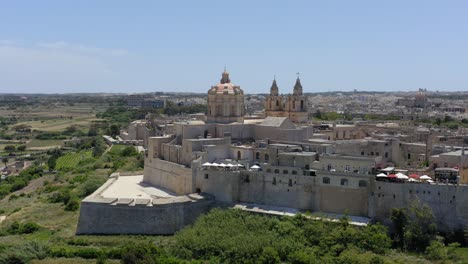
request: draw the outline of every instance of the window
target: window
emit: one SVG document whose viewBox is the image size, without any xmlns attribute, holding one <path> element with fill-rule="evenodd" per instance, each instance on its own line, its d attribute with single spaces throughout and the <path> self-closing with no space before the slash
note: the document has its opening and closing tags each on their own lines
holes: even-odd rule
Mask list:
<svg viewBox="0 0 468 264">
<path fill-rule="evenodd" d="M 374 156 L 374 152 L 371 152 L 371 156 Z"/>
<path fill-rule="evenodd" d="M 376 156 L 381 156 L 379 154 L 381 153 L 377 152 L 376 151 Z"/>
<path fill-rule="evenodd" d="M 364 151 L 361 151 L 361 155 L 364 156 Z"/>
<path fill-rule="evenodd" d="M 274 172 L 274 173 L 279 174 L 279 169 L 275 169 Z"/>
<path fill-rule="evenodd" d="M 331 171 L 333 168 L 332 164 L 328 164 L 327 169 L 329 171 Z"/>
<path fill-rule="evenodd" d="M 323 184 L 330 184 L 330 178 L 326 177 L 324 177 L 322 181 L 323 181 Z"/>
<path fill-rule="evenodd" d="M 351 166 L 350 165 L 346 165 L 345 168 L 345 172 L 351 172 Z"/>
<path fill-rule="evenodd" d="M 209 175 L 207 174 L 205 174 L 205 179 L 208 179 L 209 177 Z"/>
<path fill-rule="evenodd" d="M 304 102 L 305 101 L 301 100 L 300 105 L 301 110 L 305 109 L 304 108 Z"/>
<path fill-rule="evenodd" d="M 249 175 L 246 175 L 244 182 L 249 183 L 250 182 Z"/>
<path fill-rule="evenodd" d="M 276 106 L 279 106 L 279 100 L 276 101 Z"/>
<path fill-rule="evenodd" d="M 297 171 L 293 170 L 292 173 L 293 175 L 297 175 Z"/>
<path fill-rule="evenodd" d="M 241 151 L 238 151 L 237 154 L 237 159 L 240 160 L 241 158 Z"/>
<path fill-rule="evenodd" d="M 272 184 L 275 185 L 276 185 L 276 177 L 273 177 L 273 181 Z"/>
<path fill-rule="evenodd" d="M 311 176 L 316 176 L 316 172 L 314 171 L 310 171 L 309 174 Z"/>
<path fill-rule="evenodd" d="M 283 174 L 288 174 L 288 170 L 283 170 Z"/>
<path fill-rule="evenodd" d="M 359 183 L 359 187 L 367 187 L 367 182 L 363 180 L 360 180 Z"/>
<path fill-rule="evenodd" d="M 348 186 L 348 179 L 341 179 L 341 185 L 344 186 Z"/>
<path fill-rule="evenodd" d="M 267 171 L 267 173 L 271 173 L 271 169 L 269 168 L 265 171 Z"/>
<path fill-rule="evenodd" d="M 258 152 L 256 152 L 256 159 L 259 160 L 260 158 L 260 153 Z"/>
<path fill-rule="evenodd" d="M 410 158 L 411 160 L 411 154 L 409 152 L 407 156 L 409 160 Z"/>
<path fill-rule="evenodd" d="M 269 161 L 269 155 L 267 154 L 265 154 L 265 161 Z"/>
<path fill-rule="evenodd" d="M 290 186 L 292 186 L 292 181 L 293 180 L 289 179 L 288 184 Z"/>
<path fill-rule="evenodd" d="M 388 152 L 385 152 L 385 158 L 388 158 Z"/>
</svg>

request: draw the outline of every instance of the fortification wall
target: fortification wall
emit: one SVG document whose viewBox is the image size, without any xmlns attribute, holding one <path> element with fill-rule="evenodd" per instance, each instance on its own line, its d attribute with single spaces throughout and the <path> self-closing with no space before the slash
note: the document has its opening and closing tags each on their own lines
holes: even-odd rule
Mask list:
<svg viewBox="0 0 468 264">
<path fill-rule="evenodd" d="M 369 196 L 369 216 L 388 223 L 392 208 L 402 208 L 408 206 L 411 202 L 419 200 L 421 202 L 428 205 L 432 210 L 437 222 L 439 228 L 443 230 L 450 230 L 462 228 L 468 226 L 468 186 L 464 185 L 452 185 L 438 184 L 434 185 L 428 184 L 401 184 L 376 181 L 372 183 L 373 188 Z"/>
<path fill-rule="evenodd" d="M 159 159 L 155 158 L 149 158 L 145 160 L 144 175 L 143 181 L 151 184 L 157 186 L 167 189 L 179 195 L 189 194 L 195 192 L 195 183 L 194 176 L 192 173 L 192 169 L 179 164 L 174 163 Z"/>
<path fill-rule="evenodd" d="M 209 211 L 215 202 L 211 195 L 203 194 L 195 194 L 166 198 L 159 198 L 155 199 L 147 198 L 105 198 L 100 195 L 115 182 L 116 178 L 110 178 L 107 182 L 91 195 L 84 199 L 81 204 L 80 213 L 76 234 L 155 234 L 166 235 L 173 234 L 185 226 L 193 223 L 198 216 Z"/>
</svg>

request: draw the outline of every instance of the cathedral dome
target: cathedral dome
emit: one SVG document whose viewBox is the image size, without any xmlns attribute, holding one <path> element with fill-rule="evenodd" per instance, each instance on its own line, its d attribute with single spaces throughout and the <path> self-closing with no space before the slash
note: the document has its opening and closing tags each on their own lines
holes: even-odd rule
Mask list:
<svg viewBox="0 0 468 264">
<path fill-rule="evenodd" d="M 208 116 L 207 121 L 210 123 L 224 123 L 243 122 L 243 118 L 245 113 L 244 96 L 243 90 L 238 86 L 232 83 L 229 77 L 229 73 L 225 69 L 219 83 L 211 87 L 208 93 Z"/>
<path fill-rule="evenodd" d="M 238 86 L 237 86 L 230 82 L 229 74 L 226 70 L 222 73 L 222 77 L 220 81 L 221 82 L 216 85 L 211 87 L 211 88 L 208 93 L 211 94 L 219 94 L 217 95 L 224 94 L 233 95 L 243 94 L 243 90 Z"/>
</svg>

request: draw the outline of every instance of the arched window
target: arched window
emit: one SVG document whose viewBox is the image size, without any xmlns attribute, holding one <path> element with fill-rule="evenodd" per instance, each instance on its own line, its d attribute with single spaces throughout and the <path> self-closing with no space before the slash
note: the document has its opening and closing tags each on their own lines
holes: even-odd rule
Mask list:
<svg viewBox="0 0 468 264">
<path fill-rule="evenodd" d="M 296 104 L 295 103 L 295 99 L 293 102 L 293 109 L 295 109 Z"/>
<path fill-rule="evenodd" d="M 305 109 L 304 108 L 304 102 L 305 101 L 301 100 L 300 105 L 301 110 Z"/>
<path fill-rule="evenodd" d="M 348 186 L 348 179 L 341 179 L 341 185 L 344 186 Z"/>
<path fill-rule="evenodd" d="M 241 155 L 241 151 L 238 151 L 237 154 L 237 159 L 240 160 L 242 156 Z"/>
<path fill-rule="evenodd" d="M 265 161 L 269 161 L 269 154 L 265 154 Z"/>
<path fill-rule="evenodd" d="M 279 106 L 279 100 L 276 100 L 276 106 Z"/>
<path fill-rule="evenodd" d="M 260 153 L 258 152 L 256 152 L 256 159 L 259 160 L 260 158 Z"/>
<path fill-rule="evenodd" d="M 330 184 L 330 178 L 328 177 L 324 177 L 322 181 L 324 185 L 325 184 Z"/>
<path fill-rule="evenodd" d="M 359 187 L 367 187 L 367 182 L 364 180 L 360 180 L 359 183 Z"/>
</svg>

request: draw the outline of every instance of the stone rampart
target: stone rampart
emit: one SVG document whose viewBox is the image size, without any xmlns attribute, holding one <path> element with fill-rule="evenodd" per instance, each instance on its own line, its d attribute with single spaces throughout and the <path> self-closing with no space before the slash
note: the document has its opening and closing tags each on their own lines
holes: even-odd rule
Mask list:
<svg viewBox="0 0 468 264">
<path fill-rule="evenodd" d="M 111 178 L 94 193 L 83 200 L 81 204 L 80 213 L 76 234 L 151 234 L 166 235 L 173 234 L 187 225 L 192 224 L 198 216 L 209 211 L 213 205 L 214 200 L 211 195 L 203 194 L 192 194 L 181 196 L 153 199 L 149 198 L 145 199 L 135 198 L 106 198 L 101 196 L 101 193 L 114 183 L 116 178 Z"/>
<path fill-rule="evenodd" d="M 429 206 L 432 210 L 438 226 L 442 230 L 453 230 L 463 228 L 468 226 L 468 185 L 432 184 L 403 184 L 375 181 L 372 185 L 373 187 L 369 196 L 369 216 L 388 223 L 392 208 L 401 208 L 406 207 L 413 202 L 418 201 Z"/>
</svg>

